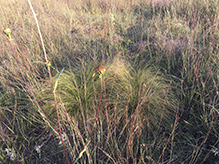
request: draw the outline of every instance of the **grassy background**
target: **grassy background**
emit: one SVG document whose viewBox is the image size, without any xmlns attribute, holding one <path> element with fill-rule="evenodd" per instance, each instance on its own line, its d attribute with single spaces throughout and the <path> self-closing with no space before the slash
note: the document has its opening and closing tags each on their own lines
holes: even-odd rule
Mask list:
<svg viewBox="0 0 219 164">
<path fill-rule="evenodd" d="M 57 90 L 57 104 L 55 101 L 43 50 L 36 24 L 28 2 L 23 0 L 18 1 L 14 0 L 6 1 L 0 0 L 1 9 L 0 19 L 2 32 L 0 34 L 0 105 L 0 162 L 5 163 L 66 163 L 66 159 L 60 138 L 54 133 L 43 117 L 22 77 L 12 51 L 10 43 L 3 30 L 9 27 L 12 31 L 12 43 L 21 69 L 33 93 L 46 115 L 58 130 L 58 121 L 56 111 L 56 104 L 58 108 L 63 138 L 70 163 L 199 163 L 219 164 L 218 155 L 219 151 L 218 98 L 218 74 L 219 14 L 219 0 L 165 0 L 153 0 L 149 1 L 141 0 L 80 0 L 76 1 L 60 0 L 39 0 L 32 3 L 41 30 L 48 59 L 51 63 L 51 80 L 54 84 L 59 73 L 64 67 L 64 71 L 60 74 Z M 92 77 L 94 69 L 99 65 L 103 65 L 106 69 L 102 83 L 97 74 L 93 79 Z M 9 154 L 4 151 L 9 148 L 14 150 L 16 157 L 12 162 Z M 94 120 L 97 113 L 98 119 Z"/>
</svg>

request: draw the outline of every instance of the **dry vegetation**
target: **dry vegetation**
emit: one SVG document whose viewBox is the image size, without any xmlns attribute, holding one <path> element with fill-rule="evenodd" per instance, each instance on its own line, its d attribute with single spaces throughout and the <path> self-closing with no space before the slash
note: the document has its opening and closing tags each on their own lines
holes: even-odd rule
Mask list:
<svg viewBox="0 0 219 164">
<path fill-rule="evenodd" d="M 42 44 L 39 31 L 28 1 L 22 0 L 0 0 L 1 9 L 0 19 L 2 31 L 0 35 L 0 163 L 124 163 L 149 163 L 154 164 L 175 163 L 205 163 L 218 164 L 219 147 L 218 96 L 218 77 L 219 15 L 219 0 L 153 0 L 149 1 L 141 0 L 40 0 L 31 2 L 38 21 L 44 43 Z M 107 71 L 98 79 L 98 74 L 92 78 L 95 68 L 99 65 L 103 65 Z M 10 28 L 12 32 L 12 41 L 4 32 L 5 28 Z"/>
</svg>

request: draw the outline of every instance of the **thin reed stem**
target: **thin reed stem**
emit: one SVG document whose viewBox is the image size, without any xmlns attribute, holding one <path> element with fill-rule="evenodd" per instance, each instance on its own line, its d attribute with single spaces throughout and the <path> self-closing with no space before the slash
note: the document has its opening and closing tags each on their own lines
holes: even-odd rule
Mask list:
<svg viewBox="0 0 219 164">
<path fill-rule="evenodd" d="M 100 79 L 101 79 L 101 89 L 100 94 L 99 103 L 97 111 L 95 118 L 95 121 L 91 131 L 90 132 L 85 144 L 84 145 L 81 151 L 76 158 L 76 161 L 75 162 L 78 160 L 81 154 L 84 150 L 85 149 L 88 142 L 94 129 L 98 118 L 100 106 L 102 97 L 102 75 Z"/>
<path fill-rule="evenodd" d="M 60 121 L 58 107 L 56 96 L 56 94 L 57 93 L 53 92 L 54 96 L 56 109 L 58 121 L 59 129 L 59 135 L 61 139 L 62 143 L 66 158 L 68 164 L 70 164 L 67 154 L 66 150 L 62 136 L 61 126 Z"/>
<path fill-rule="evenodd" d="M 28 0 L 28 2 L 29 4 L 35 19 L 37 26 L 38 31 L 41 41 L 41 42 L 43 49 L 44 54 L 46 62 L 46 63 L 50 63 L 49 62 L 46 52 L 42 36 L 39 26 L 35 12 L 30 1 L 31 0 Z M 50 80 L 51 86 L 53 86 L 51 74 L 50 67 L 51 66 L 47 66 L 48 71 Z"/>
<path fill-rule="evenodd" d="M 37 27 L 40 37 L 43 49 L 43 50 L 45 57 L 46 63 L 49 63 L 46 52 L 42 36 L 39 26 L 36 15 L 33 8 L 31 3 L 30 0 L 28 0 L 29 4 L 35 19 L 37 26 Z M 58 107 L 56 97 L 55 92 L 53 92 L 55 101 L 56 108 L 58 121 L 59 128 L 60 134 L 59 134 L 61 139 L 65 154 L 66 158 L 66 159 L 68 163 L 69 164 L 69 162 L 67 154 L 63 140 L 62 135 L 61 127 L 59 117 Z M 51 75 L 50 67 L 51 66 L 47 65 L 47 68 L 49 75 L 51 85 L 53 88 L 53 85 Z"/>
<path fill-rule="evenodd" d="M 37 26 L 37 27 L 40 37 L 43 49 L 45 57 L 45 60 L 48 61 L 48 60 L 45 48 L 44 43 L 42 38 L 42 34 L 41 34 L 39 26 L 35 12 L 30 1 L 31 0 L 28 0 L 28 2 L 29 4 L 35 19 Z"/>
</svg>

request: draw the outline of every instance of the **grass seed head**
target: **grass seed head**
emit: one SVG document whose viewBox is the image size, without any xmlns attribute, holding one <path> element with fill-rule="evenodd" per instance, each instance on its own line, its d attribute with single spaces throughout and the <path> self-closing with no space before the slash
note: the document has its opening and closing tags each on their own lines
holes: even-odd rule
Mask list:
<svg viewBox="0 0 219 164">
<path fill-rule="evenodd" d="M 12 31 L 11 30 L 10 28 L 6 28 L 3 32 L 8 36 L 10 42 L 11 41 L 13 40 L 11 36 Z"/>
<path fill-rule="evenodd" d="M 10 36 L 12 32 L 10 28 L 6 28 L 4 31 L 4 33 L 8 36 Z"/>
</svg>

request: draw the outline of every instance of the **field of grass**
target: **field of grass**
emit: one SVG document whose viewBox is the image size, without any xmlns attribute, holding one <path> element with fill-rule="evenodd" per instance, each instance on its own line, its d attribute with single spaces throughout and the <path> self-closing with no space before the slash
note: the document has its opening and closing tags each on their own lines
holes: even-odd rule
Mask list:
<svg viewBox="0 0 219 164">
<path fill-rule="evenodd" d="M 219 0 L 213 0 L 92 0 L 39 0 L 35 1 L 23 0 L 0 0 L 0 20 L 1 24 L 0 51 L 0 163 L 103 163 L 176 164 L 180 163 L 191 164 L 219 164 L 219 75 L 218 71 L 219 53 Z M 97 72 L 94 77 L 95 68 L 101 64 L 105 69 L 104 75 Z M 12 32 L 8 33 L 9 27 Z"/>
</svg>

